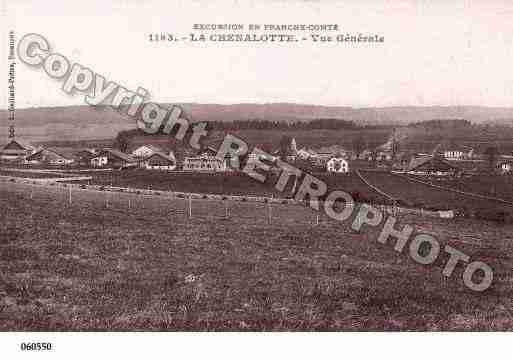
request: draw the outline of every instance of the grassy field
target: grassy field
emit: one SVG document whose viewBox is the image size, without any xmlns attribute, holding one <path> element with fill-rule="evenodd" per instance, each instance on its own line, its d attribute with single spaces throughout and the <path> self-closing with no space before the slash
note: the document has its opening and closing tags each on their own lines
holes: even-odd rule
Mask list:
<svg viewBox="0 0 513 359">
<path fill-rule="evenodd" d="M 414 178 L 437 185 L 455 189 L 462 191 L 480 194 L 488 196 L 500 197 L 506 200 L 513 201 L 513 176 L 505 175 L 479 175 L 475 176 L 458 178 L 451 177 L 438 179 L 430 178 L 423 178 L 423 176 L 411 176 Z"/>
<path fill-rule="evenodd" d="M 398 254 L 389 246 L 376 243 L 376 230 L 357 233 L 344 224 L 321 218 L 319 225 L 314 225 L 315 213 L 299 206 L 273 205 L 273 221 L 269 225 L 265 204 L 230 203 L 230 215 L 224 219 L 226 201 L 193 200 L 193 218 L 187 217 L 186 202 L 178 199 L 75 190 L 69 204 L 67 188 L 22 185 L 18 183 L 4 183 L 0 189 L 2 226 L 0 236 L 0 329 L 6 330 L 382 330 L 513 330 L 512 304 L 512 226 L 462 219 L 446 221 L 440 219 L 405 216 L 400 220 L 428 233 L 434 233 L 442 243 L 448 243 L 471 256 L 472 260 L 484 260 L 494 268 L 495 279 L 490 289 L 482 293 L 472 292 L 462 284 L 460 268 L 449 280 L 442 279 L 441 270 L 447 259 L 444 255 L 431 266 L 419 266 L 405 254 Z"/>
<path fill-rule="evenodd" d="M 386 172 L 366 171 L 362 173 L 368 181 L 390 195 L 400 199 L 409 206 L 420 207 L 428 209 L 450 209 L 459 210 L 465 213 L 485 214 L 491 212 L 503 212 L 509 215 L 513 214 L 513 206 L 500 203 L 496 201 L 475 198 L 459 194 L 430 187 L 423 184 L 410 181 L 406 178 L 400 177 Z M 451 188 L 450 186 L 442 183 L 434 183 L 440 186 Z"/>
<path fill-rule="evenodd" d="M 140 170 L 126 170 L 128 171 L 80 172 L 75 173 L 84 176 L 93 176 L 92 180 L 86 182 L 97 185 L 127 187 L 144 189 L 165 190 L 181 192 L 259 196 L 271 196 L 279 197 L 290 196 L 293 185 L 293 179 L 290 180 L 284 192 L 277 191 L 274 187 L 278 177 L 270 175 L 267 183 L 262 184 L 243 173 L 235 173 L 230 175 L 180 172 L 171 172 Z M 314 176 L 326 182 L 330 189 L 344 190 L 350 193 L 359 193 L 361 197 L 368 201 L 380 202 L 381 196 L 373 191 L 353 173 L 346 175 L 332 175 L 321 173 Z"/>
</svg>

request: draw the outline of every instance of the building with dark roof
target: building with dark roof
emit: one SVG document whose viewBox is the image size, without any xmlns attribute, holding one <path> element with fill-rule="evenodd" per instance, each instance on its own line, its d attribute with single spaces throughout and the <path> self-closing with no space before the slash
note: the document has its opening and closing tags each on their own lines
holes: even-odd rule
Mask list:
<svg viewBox="0 0 513 359">
<path fill-rule="evenodd" d="M 72 157 L 62 153 L 57 150 L 46 148 L 41 148 L 25 158 L 25 162 L 31 164 L 38 164 L 61 165 L 67 165 L 72 163 L 75 161 Z"/>
<path fill-rule="evenodd" d="M 420 175 L 430 175 L 441 176 L 454 175 L 462 171 L 458 167 L 446 160 L 442 158 L 435 156 L 426 156 L 422 157 L 412 158 L 409 165 L 408 164 L 407 173 L 411 174 Z"/>
<path fill-rule="evenodd" d="M 0 159 L 9 161 L 24 160 L 26 156 L 30 155 L 36 151 L 36 147 L 35 147 L 30 144 L 26 142 L 15 139 L 12 140 L 0 149 Z"/>
<path fill-rule="evenodd" d="M 141 167 L 148 169 L 163 170 L 175 170 L 177 166 L 176 160 L 174 156 L 170 153 L 169 155 L 162 152 L 154 152 L 141 161 Z"/>
</svg>

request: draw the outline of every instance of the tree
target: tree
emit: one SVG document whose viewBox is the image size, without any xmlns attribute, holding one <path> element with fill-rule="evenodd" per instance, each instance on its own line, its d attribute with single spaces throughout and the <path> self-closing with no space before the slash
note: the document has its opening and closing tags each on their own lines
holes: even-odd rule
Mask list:
<svg viewBox="0 0 513 359">
<path fill-rule="evenodd" d="M 121 152 L 125 152 L 129 149 L 128 148 L 129 141 L 126 134 L 122 131 L 120 132 L 119 132 L 115 140 L 115 147 L 119 149 Z"/>
<path fill-rule="evenodd" d="M 489 167 L 489 170 L 491 174 L 495 173 L 497 161 L 499 156 L 499 152 L 496 146 L 489 146 L 491 147 L 487 147 L 484 153 Z"/>
<path fill-rule="evenodd" d="M 353 140 L 353 150 L 358 158 L 364 149 L 364 140 L 362 136 L 360 135 Z"/>
</svg>

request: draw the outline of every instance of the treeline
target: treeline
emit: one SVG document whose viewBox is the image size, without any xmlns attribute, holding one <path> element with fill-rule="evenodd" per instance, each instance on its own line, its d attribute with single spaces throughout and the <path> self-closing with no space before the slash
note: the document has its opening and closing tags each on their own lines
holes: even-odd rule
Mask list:
<svg viewBox="0 0 513 359">
<path fill-rule="evenodd" d="M 430 120 L 421 122 L 413 123 L 408 124 L 408 127 L 420 127 L 432 129 L 457 128 L 464 128 L 471 127 L 472 123 L 468 120 L 460 119 L 434 119 Z"/>
<path fill-rule="evenodd" d="M 346 129 L 347 130 L 361 128 L 352 121 L 334 118 L 322 118 L 308 121 L 295 121 L 291 122 L 279 121 L 275 121 L 256 119 L 229 121 L 207 121 L 207 128 L 213 130 L 226 131 L 249 130 L 280 130 L 284 131 L 325 129 L 336 130 Z"/>
</svg>

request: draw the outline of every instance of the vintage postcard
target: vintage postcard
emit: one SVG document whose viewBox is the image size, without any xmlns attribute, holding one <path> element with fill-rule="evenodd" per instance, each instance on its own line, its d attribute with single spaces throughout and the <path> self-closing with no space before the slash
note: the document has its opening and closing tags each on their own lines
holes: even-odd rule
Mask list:
<svg viewBox="0 0 513 359">
<path fill-rule="evenodd" d="M 310 1 L 58 1 L 2 0 L 2 88 L 0 115 L 0 331 L 6 332 L 370 332 L 510 332 L 513 328 L 513 33 L 513 4 L 509 1 L 358 1 L 354 0 Z M 43 338 L 16 341 L 16 351 L 54 351 L 57 343 Z"/>
</svg>

